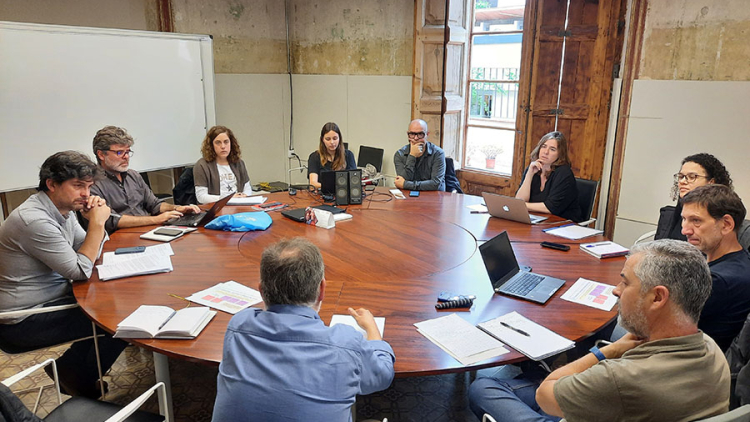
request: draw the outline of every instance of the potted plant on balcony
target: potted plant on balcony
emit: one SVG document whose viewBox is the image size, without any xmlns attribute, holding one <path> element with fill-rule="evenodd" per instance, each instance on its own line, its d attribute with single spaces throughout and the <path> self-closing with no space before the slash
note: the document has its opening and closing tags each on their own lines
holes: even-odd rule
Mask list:
<svg viewBox="0 0 750 422">
<path fill-rule="evenodd" d="M 502 153 L 503 149 L 499 146 L 494 144 L 485 144 L 480 147 L 480 151 L 485 155 L 486 163 L 486 169 L 494 169 L 496 161 L 496 156 Z"/>
</svg>

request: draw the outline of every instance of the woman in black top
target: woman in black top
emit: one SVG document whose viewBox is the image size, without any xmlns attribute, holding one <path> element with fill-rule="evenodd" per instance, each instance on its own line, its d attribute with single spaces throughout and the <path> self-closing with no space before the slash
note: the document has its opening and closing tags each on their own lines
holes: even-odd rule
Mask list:
<svg viewBox="0 0 750 422">
<path fill-rule="evenodd" d="M 343 143 L 343 138 L 339 128 L 334 122 L 329 122 L 324 125 L 321 131 L 320 141 L 318 150 L 311 153 L 308 159 L 308 172 L 309 184 L 319 189 L 321 188 L 320 175 L 322 171 L 348 170 L 357 168 L 353 153 L 345 149 Z"/>
<path fill-rule="evenodd" d="M 582 220 L 575 178 L 570 166 L 566 139 L 560 131 L 554 131 L 543 136 L 531 154 L 531 162 L 523 175 L 521 185 L 515 197 L 525 201 L 529 212 L 545 213 L 552 214 L 578 222 Z"/>
<path fill-rule="evenodd" d="M 711 184 L 721 184 L 733 189 L 731 177 L 722 162 L 712 155 L 705 153 L 700 153 L 683 158 L 680 171 L 674 175 L 674 183 L 672 187 L 672 199 L 677 201 L 676 206 L 666 206 L 661 209 L 654 239 L 665 239 L 686 240 L 686 236 L 681 233 L 681 218 L 682 205 L 681 200 L 687 193 L 700 186 Z"/>
</svg>

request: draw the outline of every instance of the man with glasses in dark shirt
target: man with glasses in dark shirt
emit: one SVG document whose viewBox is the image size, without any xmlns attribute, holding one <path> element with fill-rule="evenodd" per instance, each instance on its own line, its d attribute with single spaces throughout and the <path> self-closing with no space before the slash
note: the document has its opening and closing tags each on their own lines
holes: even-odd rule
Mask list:
<svg viewBox="0 0 750 422">
<path fill-rule="evenodd" d="M 436 190 L 445 191 L 445 153 L 440 147 L 428 141 L 429 132 L 426 121 L 417 118 L 410 123 L 407 133 L 409 143 L 395 153 L 394 162 L 397 176 L 395 180 L 396 187 L 400 189 L 423 191 Z"/>
<path fill-rule="evenodd" d="M 91 193 L 105 199 L 112 210 L 111 215 L 105 226 L 108 233 L 112 233 L 119 228 L 134 227 L 161 224 L 169 220 L 178 218 L 185 214 L 201 212 L 197 205 L 177 206 L 158 200 L 138 172 L 129 168 L 129 161 L 134 153 L 131 149 L 134 141 L 125 129 L 113 126 L 106 126 L 97 132 L 93 141 L 93 150 L 99 164 L 105 172 L 106 177 L 96 182 L 91 189 Z"/>
</svg>

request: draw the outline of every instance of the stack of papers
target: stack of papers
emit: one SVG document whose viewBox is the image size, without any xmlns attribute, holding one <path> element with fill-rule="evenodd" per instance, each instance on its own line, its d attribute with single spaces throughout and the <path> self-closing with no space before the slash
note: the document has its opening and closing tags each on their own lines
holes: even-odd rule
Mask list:
<svg viewBox="0 0 750 422">
<path fill-rule="evenodd" d="M 203 290 L 196 293 L 187 298 L 187 300 L 229 313 L 234 314 L 244 309 L 262 301 L 260 293 L 256 290 L 245 286 L 233 281 L 229 281 L 215 285 L 208 289 Z"/>
<path fill-rule="evenodd" d="M 476 325 L 482 330 L 522 353 L 528 357 L 536 361 L 544 359 L 574 347 L 575 343 L 544 327 L 526 318 L 514 311 L 510 313 Z"/>
<path fill-rule="evenodd" d="M 586 227 L 582 227 L 575 224 L 570 224 L 542 230 L 546 233 L 573 240 L 578 240 L 587 237 L 602 234 L 603 231 Z"/>
<path fill-rule="evenodd" d="M 510 352 L 500 341 L 487 335 L 477 328 L 454 313 L 447 316 L 424 321 L 414 324 L 420 333 L 449 354 L 463 365 L 469 365 Z"/>
<path fill-rule="evenodd" d="M 103 264 L 97 266 L 100 281 L 105 281 L 120 278 L 134 276 L 167 272 L 171 272 L 173 268 L 171 261 L 170 255 L 159 252 L 151 253 L 139 253 L 120 255 L 103 256 Z"/>
<path fill-rule="evenodd" d="M 613 295 L 614 286 L 582 278 L 579 278 L 561 297 L 561 299 L 606 311 L 610 311 L 617 302 L 617 297 Z"/>
<path fill-rule="evenodd" d="M 600 259 L 605 258 L 621 256 L 627 255 L 630 250 L 614 242 L 608 241 L 604 241 L 602 242 L 588 243 L 579 245 L 580 249 Z"/>
<path fill-rule="evenodd" d="M 107 265 L 119 263 L 140 257 L 152 255 L 153 256 L 173 256 L 174 254 L 173 250 L 170 244 L 163 244 L 146 247 L 145 251 L 140 253 L 121 254 L 117 255 L 113 252 L 107 252 L 102 255 L 102 265 Z"/>
<path fill-rule="evenodd" d="M 114 338 L 152 338 L 175 339 L 191 339 L 196 337 L 217 313 L 206 307 L 192 308 L 184 308 L 178 311 L 165 306 L 155 306 L 143 305 L 118 324 Z"/>
<path fill-rule="evenodd" d="M 341 324 L 350 326 L 361 333 L 366 339 L 366 331 L 360 327 L 357 323 L 355 319 L 351 315 L 333 314 L 330 325 L 331 327 L 335 325 Z M 385 317 L 374 317 L 375 322 L 382 338 L 384 333 Z"/>
<path fill-rule="evenodd" d="M 268 199 L 263 196 L 250 196 L 248 197 L 233 197 L 228 201 L 227 205 L 256 205 L 264 203 Z"/>
</svg>

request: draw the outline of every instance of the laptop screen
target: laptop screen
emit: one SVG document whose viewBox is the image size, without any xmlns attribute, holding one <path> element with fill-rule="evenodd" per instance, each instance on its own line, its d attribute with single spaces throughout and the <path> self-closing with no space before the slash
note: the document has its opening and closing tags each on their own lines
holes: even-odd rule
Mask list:
<svg viewBox="0 0 750 422">
<path fill-rule="evenodd" d="M 480 252 L 490 279 L 493 283 L 493 287 L 499 287 L 495 284 L 502 279 L 503 283 L 508 277 L 514 275 L 519 272 L 519 267 L 506 231 L 504 231 L 485 243 L 479 246 Z"/>
</svg>

